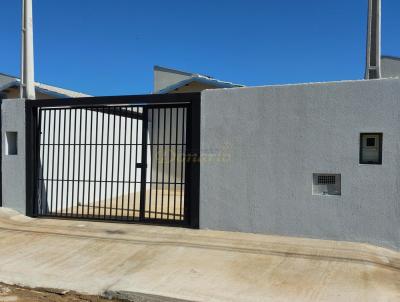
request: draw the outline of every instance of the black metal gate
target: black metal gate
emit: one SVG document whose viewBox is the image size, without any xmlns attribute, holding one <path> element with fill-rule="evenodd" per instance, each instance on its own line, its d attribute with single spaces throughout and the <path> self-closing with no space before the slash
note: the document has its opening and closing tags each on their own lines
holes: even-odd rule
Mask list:
<svg viewBox="0 0 400 302">
<path fill-rule="evenodd" d="M 31 184 L 27 191 L 28 208 L 33 216 L 131 222 L 145 222 L 198 227 L 199 205 L 199 152 L 200 94 L 176 94 L 174 95 L 159 95 L 91 98 L 36 101 L 27 101 L 27 167 L 27 183 Z"/>
</svg>

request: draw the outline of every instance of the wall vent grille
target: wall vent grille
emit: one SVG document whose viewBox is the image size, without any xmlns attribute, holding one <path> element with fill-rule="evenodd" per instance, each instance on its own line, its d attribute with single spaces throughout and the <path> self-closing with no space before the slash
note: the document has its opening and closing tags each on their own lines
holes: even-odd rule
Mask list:
<svg viewBox="0 0 400 302">
<path fill-rule="evenodd" d="M 336 176 L 334 175 L 318 175 L 317 184 L 320 185 L 335 185 L 336 183 Z"/>
<path fill-rule="evenodd" d="M 313 185 L 312 187 L 313 195 L 321 195 L 323 196 L 328 195 L 333 195 L 340 196 L 341 194 L 341 174 L 324 174 L 314 173 L 313 176 Z"/>
</svg>

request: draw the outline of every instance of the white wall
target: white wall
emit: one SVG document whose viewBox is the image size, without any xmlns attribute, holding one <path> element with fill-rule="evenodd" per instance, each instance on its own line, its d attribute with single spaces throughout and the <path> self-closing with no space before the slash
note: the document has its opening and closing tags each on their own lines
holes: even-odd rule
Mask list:
<svg viewBox="0 0 400 302">
<path fill-rule="evenodd" d="M 44 211 L 58 211 L 81 205 L 108 203 L 118 197 L 122 203 L 122 195 L 127 208 L 127 196 L 135 193 L 139 194 L 141 187 L 141 169 L 136 167 L 136 163 L 142 163 L 142 120 L 134 119 L 111 114 L 86 110 L 67 109 L 55 110 L 42 110 L 41 119 L 41 141 L 40 156 L 43 180 L 39 188 L 43 197 L 39 202 L 43 204 Z M 183 164 L 185 149 L 181 145 L 185 140 L 186 133 L 182 130 L 187 118 L 184 109 L 153 109 L 148 114 L 147 161 L 146 190 L 150 189 L 150 178 L 153 183 L 151 189 L 161 189 L 162 185 L 156 187 L 155 183 L 180 183 L 184 177 L 184 168 Z M 118 183 L 116 181 L 135 182 L 138 184 Z M 79 143 L 93 145 L 78 147 Z M 63 146 L 63 144 L 71 144 L 76 146 Z M 177 190 L 184 189 L 178 184 Z M 109 182 L 100 184 L 104 179 Z M 135 208 L 139 209 L 138 201 Z M 110 146 L 100 146 L 104 143 Z M 121 147 L 114 145 L 119 143 Z"/>
<path fill-rule="evenodd" d="M 400 249 L 400 81 L 395 79 L 343 82 L 248 88 L 208 90 L 202 93 L 201 146 L 203 156 L 222 153 L 226 155 L 224 160 L 215 160 L 210 156 L 201 164 L 200 227 L 212 229 L 366 242 Z M 359 138 L 361 132 L 383 132 L 383 165 L 359 165 Z M 312 196 L 313 173 L 341 173 L 342 196 Z"/>
<path fill-rule="evenodd" d="M 148 149 L 153 158 L 153 162 L 148 158 L 149 168 L 152 167 L 152 171 L 148 170 L 148 173 L 152 173 L 153 182 L 154 181 L 162 182 L 164 176 L 164 181 L 177 182 L 183 182 L 185 175 L 185 165 L 181 164 L 184 162 L 186 149 L 184 145 L 186 144 L 186 132 L 187 112 L 185 108 L 169 108 L 165 109 L 153 109 L 148 113 L 150 122 L 148 127 L 150 142 L 154 144 L 152 150 L 150 145 Z M 163 165 L 167 166 L 163 172 Z M 160 144 L 158 149 L 156 144 Z M 164 146 L 161 144 L 167 144 Z"/>
<path fill-rule="evenodd" d="M 135 186 L 122 183 L 111 185 L 111 181 L 133 181 L 140 182 L 141 174 L 141 169 L 136 169 L 136 162 L 141 162 L 141 146 L 132 145 L 142 143 L 142 121 L 111 114 L 86 110 L 68 109 L 64 110 L 44 110 L 41 115 L 42 123 L 41 144 L 46 144 L 40 148 L 40 156 L 42 165 L 43 181 L 40 186 L 45 202 L 50 210 L 63 209 L 73 206 L 109 200 L 118 196 L 128 195 L 135 192 Z M 113 143 L 127 145 L 122 147 L 112 146 Z M 136 184 L 136 192 L 140 191 L 140 185 Z M 64 146 L 59 144 L 72 144 L 76 146 Z M 100 186 L 99 181 L 109 181 Z M 78 146 L 81 144 L 92 144 L 89 146 Z M 76 180 L 67 182 L 61 180 Z M 81 180 L 89 180 L 92 182 L 85 182 Z"/>
</svg>

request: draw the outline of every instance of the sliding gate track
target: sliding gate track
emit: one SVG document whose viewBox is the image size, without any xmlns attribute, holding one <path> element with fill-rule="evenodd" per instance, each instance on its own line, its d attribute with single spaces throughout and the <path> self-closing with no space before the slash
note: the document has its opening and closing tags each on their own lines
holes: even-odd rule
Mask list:
<svg viewBox="0 0 400 302">
<path fill-rule="evenodd" d="M 27 212 L 28 216 L 55 218 L 148 223 L 198 228 L 199 224 L 200 93 L 183 94 L 155 95 L 46 100 L 26 101 L 26 126 Z"/>
</svg>

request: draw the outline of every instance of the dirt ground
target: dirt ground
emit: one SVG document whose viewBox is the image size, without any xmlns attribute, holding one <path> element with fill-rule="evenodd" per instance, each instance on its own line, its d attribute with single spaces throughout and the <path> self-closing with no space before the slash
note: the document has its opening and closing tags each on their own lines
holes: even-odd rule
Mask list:
<svg viewBox="0 0 400 302">
<path fill-rule="evenodd" d="M 0 283 L 0 302 L 7 302 L 11 301 L 24 302 L 49 302 L 47 301 L 56 302 L 78 302 L 82 301 L 89 302 L 96 302 L 125 301 L 123 300 L 119 300 L 102 298 L 97 296 L 92 296 L 82 295 L 78 293 L 70 292 L 64 292 L 55 290 L 41 289 L 33 289 L 25 288 L 17 286 L 12 286 Z"/>
</svg>

